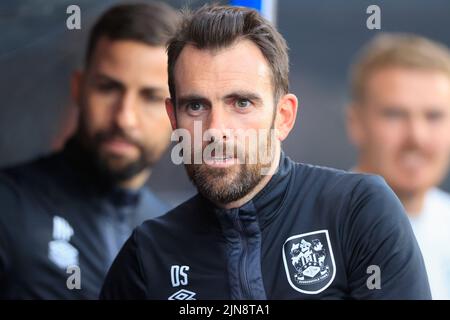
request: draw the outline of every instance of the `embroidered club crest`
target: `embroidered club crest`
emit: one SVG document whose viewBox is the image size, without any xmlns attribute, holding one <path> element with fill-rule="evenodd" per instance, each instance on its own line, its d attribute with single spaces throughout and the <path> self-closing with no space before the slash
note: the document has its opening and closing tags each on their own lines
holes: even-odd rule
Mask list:
<svg viewBox="0 0 450 320">
<path fill-rule="evenodd" d="M 328 230 L 320 230 L 312 232 L 296 235 L 291 237 L 286 240 L 283 246 L 283 260 L 288 281 L 293 289 L 306 294 L 316 294 L 322 292 L 331 284 L 334 279 L 336 271 L 335 262 L 329 237 Z"/>
</svg>

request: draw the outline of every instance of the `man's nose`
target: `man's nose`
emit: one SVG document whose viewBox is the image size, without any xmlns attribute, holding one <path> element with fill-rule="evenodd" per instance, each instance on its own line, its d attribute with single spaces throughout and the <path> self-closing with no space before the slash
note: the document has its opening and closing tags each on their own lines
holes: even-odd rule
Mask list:
<svg viewBox="0 0 450 320">
<path fill-rule="evenodd" d="M 230 138 L 230 131 L 231 129 L 229 123 L 229 116 L 225 110 L 220 106 L 215 107 L 213 106 L 209 115 L 208 119 L 207 128 L 211 142 L 213 141 L 226 140 Z"/>
<path fill-rule="evenodd" d="M 136 103 L 136 99 L 133 94 L 129 93 L 124 93 L 121 97 L 120 101 L 118 103 L 115 116 L 116 123 L 121 129 L 128 130 L 133 128 L 137 126 L 138 120 L 137 107 Z"/>
<path fill-rule="evenodd" d="M 415 118 L 410 118 L 408 124 L 408 136 L 410 141 L 416 145 L 421 146 L 427 143 L 427 131 L 428 133 L 427 125 L 425 121 L 426 120 Z"/>
</svg>

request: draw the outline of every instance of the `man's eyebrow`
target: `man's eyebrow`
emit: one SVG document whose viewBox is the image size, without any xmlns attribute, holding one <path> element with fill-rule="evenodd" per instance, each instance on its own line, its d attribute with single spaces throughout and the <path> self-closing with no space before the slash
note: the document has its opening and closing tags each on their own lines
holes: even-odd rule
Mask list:
<svg viewBox="0 0 450 320">
<path fill-rule="evenodd" d="M 191 94 L 183 96 L 182 96 L 178 98 L 177 99 L 176 105 L 179 106 L 194 102 L 199 102 L 205 104 L 209 104 L 211 103 L 210 100 L 203 96 L 196 94 Z"/>
<path fill-rule="evenodd" d="M 225 100 L 234 99 L 247 99 L 256 102 L 262 102 L 262 97 L 259 95 L 253 92 L 247 91 L 235 91 L 225 95 L 223 99 Z"/>
<path fill-rule="evenodd" d="M 112 82 L 113 84 L 122 88 L 125 88 L 126 86 L 124 83 L 117 79 L 111 76 L 102 73 L 98 73 L 94 75 L 94 78 L 98 81 L 105 81 Z M 140 86 L 140 91 L 145 93 L 149 95 L 164 94 L 164 88 L 156 86 L 142 86 L 141 88 Z"/>
<path fill-rule="evenodd" d="M 124 87 L 124 85 L 121 81 L 110 76 L 102 73 L 97 73 L 94 75 L 94 79 L 98 81 L 106 81 L 114 83 L 114 84 L 119 86 Z"/>
<path fill-rule="evenodd" d="M 145 86 L 140 88 L 140 92 L 141 92 L 148 95 L 165 95 L 164 89 L 160 87 L 152 86 Z"/>
</svg>

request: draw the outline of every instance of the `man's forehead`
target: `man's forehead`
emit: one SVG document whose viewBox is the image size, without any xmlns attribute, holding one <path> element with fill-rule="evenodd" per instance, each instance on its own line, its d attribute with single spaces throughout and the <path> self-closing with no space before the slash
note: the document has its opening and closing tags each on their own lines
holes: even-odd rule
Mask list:
<svg viewBox="0 0 450 320">
<path fill-rule="evenodd" d="M 200 49 L 190 43 L 186 45 L 181 52 L 176 64 L 176 67 L 181 66 L 185 67 L 188 66 L 203 66 L 204 64 L 221 66 L 224 68 L 247 65 L 249 67 L 256 67 L 270 69 L 268 64 L 263 54 L 256 44 L 249 40 L 239 40 L 228 46 L 217 49 Z"/>
<path fill-rule="evenodd" d="M 102 38 L 97 45 L 95 53 L 92 57 L 91 63 L 87 70 L 90 75 L 105 78 L 109 78 L 118 82 L 129 83 L 138 83 L 142 86 L 147 86 L 151 87 L 156 86 L 166 89 L 167 79 L 167 57 L 164 47 L 160 46 L 151 46 L 137 41 L 129 40 L 110 40 L 106 38 Z"/>
<path fill-rule="evenodd" d="M 106 37 L 101 37 L 95 47 L 91 62 L 96 65 L 113 64 L 119 66 L 121 65 L 126 66 L 131 64 L 131 66 L 141 64 L 144 66 L 149 66 L 153 68 L 167 68 L 167 55 L 163 46 L 154 46 L 143 43 L 142 42 L 129 39 L 123 39 L 113 40 Z"/>
<path fill-rule="evenodd" d="M 177 87 L 177 91 L 187 87 L 211 87 L 212 83 L 216 87 L 243 89 L 250 89 L 260 86 L 264 87 L 271 86 L 271 70 L 265 58 L 258 47 L 252 42 L 248 40 L 242 40 L 228 47 L 215 50 L 203 49 L 199 49 L 192 45 L 187 45 L 182 51 L 175 66 L 175 78 Z"/>
<path fill-rule="evenodd" d="M 389 66 L 374 70 L 370 73 L 367 80 L 368 84 L 378 84 L 378 86 L 384 86 L 392 89 L 392 85 L 396 88 L 406 89 L 407 90 L 423 88 L 424 91 L 429 90 L 450 91 L 450 75 L 438 70 L 399 66 Z"/>
<path fill-rule="evenodd" d="M 366 85 L 366 94 L 370 100 L 381 99 L 412 101 L 423 104 L 436 102 L 440 100 L 446 100 L 450 102 L 450 78 L 445 74 L 438 71 L 395 67 L 390 67 L 377 70 L 372 73 L 367 80 Z"/>
</svg>

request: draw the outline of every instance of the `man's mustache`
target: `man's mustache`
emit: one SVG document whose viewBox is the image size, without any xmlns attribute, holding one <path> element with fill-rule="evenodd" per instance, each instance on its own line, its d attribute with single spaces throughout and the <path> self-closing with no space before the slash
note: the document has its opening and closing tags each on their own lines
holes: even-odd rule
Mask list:
<svg viewBox="0 0 450 320">
<path fill-rule="evenodd" d="M 432 156 L 433 152 L 431 152 L 428 148 L 419 146 L 406 146 L 408 147 L 401 148 L 398 153 L 398 155 L 402 155 L 410 153 L 419 155 L 420 156 L 426 158 L 428 158 Z"/>
<path fill-rule="evenodd" d="M 139 148 L 141 148 L 141 143 L 129 135 L 122 131 L 119 131 L 115 130 L 113 131 L 101 132 L 97 134 L 96 139 L 97 143 L 100 144 L 111 140 L 118 139 L 130 144 L 131 144 Z"/>
<path fill-rule="evenodd" d="M 194 149 L 194 158 L 197 157 L 197 159 L 209 159 L 213 157 L 229 157 L 236 158 L 241 164 L 246 163 L 249 155 L 250 150 L 247 150 L 236 143 L 222 142 L 212 142 L 205 145 L 201 148 Z"/>
</svg>

